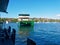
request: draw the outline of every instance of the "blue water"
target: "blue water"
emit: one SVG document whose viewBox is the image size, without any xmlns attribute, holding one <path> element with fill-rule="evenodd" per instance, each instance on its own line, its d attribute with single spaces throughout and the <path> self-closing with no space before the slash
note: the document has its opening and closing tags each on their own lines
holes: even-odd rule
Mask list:
<svg viewBox="0 0 60 45">
<path fill-rule="evenodd" d="M 36 42 L 36 45 L 60 45 L 60 23 L 56 23 L 52 22 L 53 23 L 35 23 L 33 29 L 31 30 L 35 30 L 33 32 L 29 32 L 30 35 L 24 37 L 24 35 L 22 39 L 21 35 L 17 32 L 19 32 L 18 23 L 12 23 L 6 24 L 3 26 L 7 28 L 8 26 L 12 26 L 11 27 L 16 29 L 17 33 L 16 31 L 16 45 L 26 45 L 26 42 L 23 41 L 27 39 L 27 37 L 31 39 Z M 12 30 L 11 29 L 11 31 L 12 31 Z"/>
</svg>

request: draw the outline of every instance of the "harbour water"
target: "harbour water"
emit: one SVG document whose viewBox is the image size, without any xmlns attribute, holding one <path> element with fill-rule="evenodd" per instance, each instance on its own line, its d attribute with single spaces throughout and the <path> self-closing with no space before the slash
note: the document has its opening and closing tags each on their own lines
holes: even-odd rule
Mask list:
<svg viewBox="0 0 60 45">
<path fill-rule="evenodd" d="M 19 33 L 18 23 L 12 23 L 4 24 L 3 28 L 6 27 L 6 29 L 9 25 L 10 26 L 16 30 L 16 39 L 15 43 L 16 41 L 15 45 L 26 45 L 27 42 L 26 41 L 27 38 L 29 38 L 36 42 L 36 45 L 60 45 L 60 23 L 53 23 L 55 22 L 48 23 L 44 23 L 40 22 L 42 23 L 35 23 L 33 28 L 29 30 L 32 30 L 28 32 L 28 35 L 22 34 L 26 36 L 23 36 L 20 34 Z M 22 29 L 24 29 L 23 27 Z M 27 27 L 26 29 L 28 29 Z M 12 31 L 12 30 L 11 29 L 11 31 Z M 33 30 L 35 31 L 32 31 Z"/>
</svg>

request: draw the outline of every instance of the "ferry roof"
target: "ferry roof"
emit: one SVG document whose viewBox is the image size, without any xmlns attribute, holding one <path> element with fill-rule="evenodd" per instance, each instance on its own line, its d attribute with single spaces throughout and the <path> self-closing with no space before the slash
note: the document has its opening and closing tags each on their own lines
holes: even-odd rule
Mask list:
<svg viewBox="0 0 60 45">
<path fill-rule="evenodd" d="M 19 14 L 19 16 L 31 16 L 28 14 Z"/>
</svg>

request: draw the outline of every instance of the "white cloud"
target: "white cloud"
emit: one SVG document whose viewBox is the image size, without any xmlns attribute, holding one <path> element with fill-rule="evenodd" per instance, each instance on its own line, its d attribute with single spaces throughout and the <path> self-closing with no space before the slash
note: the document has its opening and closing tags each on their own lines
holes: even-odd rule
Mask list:
<svg viewBox="0 0 60 45">
<path fill-rule="evenodd" d="M 58 17 L 60 17 L 60 14 L 57 14 L 59 15 L 55 15 Z"/>
<path fill-rule="evenodd" d="M 56 14 L 58 15 L 54 16 L 55 19 L 60 19 L 60 14 Z"/>
</svg>

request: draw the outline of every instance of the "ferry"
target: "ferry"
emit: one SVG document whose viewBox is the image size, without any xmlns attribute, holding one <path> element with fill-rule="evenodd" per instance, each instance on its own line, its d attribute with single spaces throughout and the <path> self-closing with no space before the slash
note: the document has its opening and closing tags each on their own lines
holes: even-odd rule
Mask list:
<svg viewBox="0 0 60 45">
<path fill-rule="evenodd" d="M 27 14 L 19 14 L 19 16 L 18 20 L 20 24 L 20 26 L 32 26 L 30 27 L 34 26 L 34 21 L 28 17 L 31 15 Z"/>
</svg>

